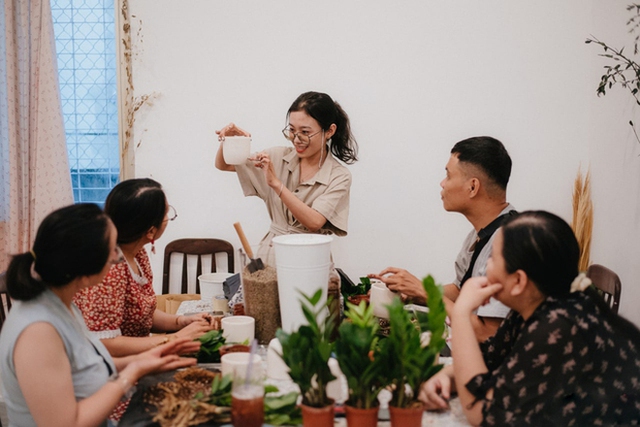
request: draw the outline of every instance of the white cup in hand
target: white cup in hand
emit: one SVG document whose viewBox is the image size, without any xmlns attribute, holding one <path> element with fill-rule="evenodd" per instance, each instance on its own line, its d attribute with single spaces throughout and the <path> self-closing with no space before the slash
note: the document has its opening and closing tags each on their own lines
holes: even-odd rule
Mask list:
<svg viewBox="0 0 640 427">
<path fill-rule="evenodd" d="M 244 164 L 250 156 L 251 142 L 251 138 L 246 136 L 226 136 L 222 144 L 224 162 L 230 165 L 237 165 Z"/>
</svg>

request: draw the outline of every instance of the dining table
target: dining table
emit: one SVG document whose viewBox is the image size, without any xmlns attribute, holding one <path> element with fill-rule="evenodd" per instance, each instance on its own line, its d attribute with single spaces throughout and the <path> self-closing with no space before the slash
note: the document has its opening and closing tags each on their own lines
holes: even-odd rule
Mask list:
<svg viewBox="0 0 640 427">
<path fill-rule="evenodd" d="M 154 406 L 144 401 L 144 394 L 149 388 L 158 383 L 171 381 L 176 371 L 150 375 L 141 379 L 125 413 L 119 423 L 118 427 L 159 427 L 158 423 L 152 421 L 156 410 Z M 431 426 L 454 427 L 466 427 L 470 425 L 466 419 L 459 399 L 454 396 L 449 402 L 449 409 L 440 411 L 424 411 L 422 421 L 422 427 Z M 188 315 L 203 312 L 212 312 L 212 306 L 211 301 L 205 300 L 188 300 L 181 303 L 176 314 L 181 315 Z M 392 394 L 387 390 L 382 390 L 378 397 L 380 405 L 378 427 L 390 427 L 388 404 Z M 294 391 L 299 391 L 297 385 L 290 380 L 274 379 L 267 378 L 265 384 L 275 385 L 283 393 Z M 347 427 L 343 404 L 345 398 L 336 398 L 336 414 L 334 427 Z M 453 363 L 447 345 L 441 354 L 440 363 L 447 364 Z M 212 422 L 199 424 L 199 427 L 207 427 L 211 426 L 220 427 L 232 426 L 229 424 L 219 424 Z M 208 369 L 219 370 L 221 364 L 206 364 L 197 366 Z M 341 385 L 343 397 L 347 395 L 346 379 Z M 263 361 L 266 368 L 266 357 Z M 416 308 L 409 305 L 408 309 Z"/>
<path fill-rule="evenodd" d="M 159 427 L 159 423 L 152 421 L 157 410 L 153 405 L 145 401 L 145 394 L 150 387 L 162 382 L 170 382 L 177 371 L 171 371 L 162 373 L 144 376 L 137 384 L 135 391 L 125 412 L 118 425 L 120 427 Z M 453 427 L 469 427 L 458 397 L 454 397 L 449 401 L 450 409 L 441 411 L 424 411 L 422 421 L 422 427 L 430 426 Z M 389 391 L 383 390 L 379 396 L 380 407 L 378 427 L 390 427 L 388 403 L 391 396 Z M 276 385 L 280 393 L 286 393 L 292 391 L 298 391 L 297 385 L 290 380 L 277 380 L 268 378 L 264 384 Z M 339 403 L 336 407 L 335 427 L 346 427 L 347 425 L 344 415 L 344 407 Z M 222 427 L 231 426 L 231 424 L 219 424 L 212 422 L 206 422 L 198 425 L 198 427 Z M 206 364 L 198 366 L 213 370 L 219 370 L 219 364 Z"/>
</svg>

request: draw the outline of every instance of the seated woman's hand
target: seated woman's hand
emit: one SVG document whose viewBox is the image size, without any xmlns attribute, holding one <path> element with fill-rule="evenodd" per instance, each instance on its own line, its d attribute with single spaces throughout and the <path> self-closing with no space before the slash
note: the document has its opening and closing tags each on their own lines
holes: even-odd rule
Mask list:
<svg viewBox="0 0 640 427">
<path fill-rule="evenodd" d="M 250 137 L 251 135 L 250 133 L 238 127 L 233 123 L 231 123 L 219 130 L 216 130 L 216 134 L 218 135 L 218 140 L 223 141 L 226 136 L 246 136 Z"/>
<path fill-rule="evenodd" d="M 460 294 L 456 300 L 453 308 L 454 313 L 466 316 L 470 314 L 479 307 L 488 303 L 491 297 L 502 289 L 502 284 L 490 284 L 486 277 L 472 277 L 463 284 Z"/>
<path fill-rule="evenodd" d="M 193 321 L 183 328 L 178 331 L 174 335 L 179 338 L 188 338 L 194 340 L 198 338 L 213 328 L 209 318 L 204 317 Z"/>
<path fill-rule="evenodd" d="M 177 320 L 177 324 L 180 329 L 185 327 L 194 322 L 203 321 L 211 323 L 211 314 L 204 312 L 200 312 L 202 313 L 198 313 L 191 315 L 184 315 L 178 316 Z"/>
<path fill-rule="evenodd" d="M 448 409 L 449 405 L 448 402 L 451 396 L 452 386 L 452 379 L 449 372 L 443 369 L 424 383 L 422 384 L 419 395 L 419 400 L 423 402 L 427 410 L 435 410 Z"/>
<path fill-rule="evenodd" d="M 200 349 L 200 342 L 194 341 L 187 338 L 178 338 L 169 341 L 165 344 L 160 345 L 137 355 L 127 368 L 136 369 L 139 378 L 145 375 L 156 372 L 164 372 L 194 365 L 198 362 L 196 358 L 180 357 L 181 354 L 194 354 Z"/>
</svg>

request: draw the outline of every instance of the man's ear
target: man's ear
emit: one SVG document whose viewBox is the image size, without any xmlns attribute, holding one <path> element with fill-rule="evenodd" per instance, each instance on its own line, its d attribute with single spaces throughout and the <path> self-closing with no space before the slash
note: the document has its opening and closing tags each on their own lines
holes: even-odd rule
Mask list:
<svg viewBox="0 0 640 427">
<path fill-rule="evenodd" d="M 479 179 L 475 178 L 471 178 L 469 181 L 469 196 L 470 198 L 474 197 L 478 194 L 480 187 L 480 183 Z"/>
<path fill-rule="evenodd" d="M 511 291 L 510 292 L 512 296 L 520 295 L 526 290 L 527 286 L 533 286 L 532 282 L 529 282 L 527 274 L 522 270 L 518 270 L 512 274 L 514 274 L 514 281 L 511 287 Z"/>
</svg>

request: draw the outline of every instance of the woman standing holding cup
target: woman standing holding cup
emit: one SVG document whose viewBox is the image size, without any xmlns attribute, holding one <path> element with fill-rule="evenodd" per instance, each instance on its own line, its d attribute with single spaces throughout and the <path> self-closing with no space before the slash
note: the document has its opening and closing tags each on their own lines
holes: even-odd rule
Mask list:
<svg viewBox="0 0 640 427">
<path fill-rule="evenodd" d="M 268 232 L 262 240 L 256 255 L 269 265 L 275 265 L 275 256 L 271 243 L 273 237 L 285 234 L 308 233 L 347 235 L 351 173 L 338 160 L 350 165 L 357 160 L 357 144 L 350 130 L 349 118 L 342 108 L 327 93 L 307 92 L 300 95 L 293 103 L 287 113 L 288 123 L 282 132 L 287 140 L 291 141 L 292 147 L 277 146 L 262 151 L 241 164 L 231 165 L 225 162 L 223 151 L 225 137 L 251 135 L 232 123 L 216 132 L 222 142 L 216 156 L 215 166 L 222 171 L 236 171 L 245 196 L 259 196 L 265 203 L 271 219 L 271 225 Z"/>
</svg>

